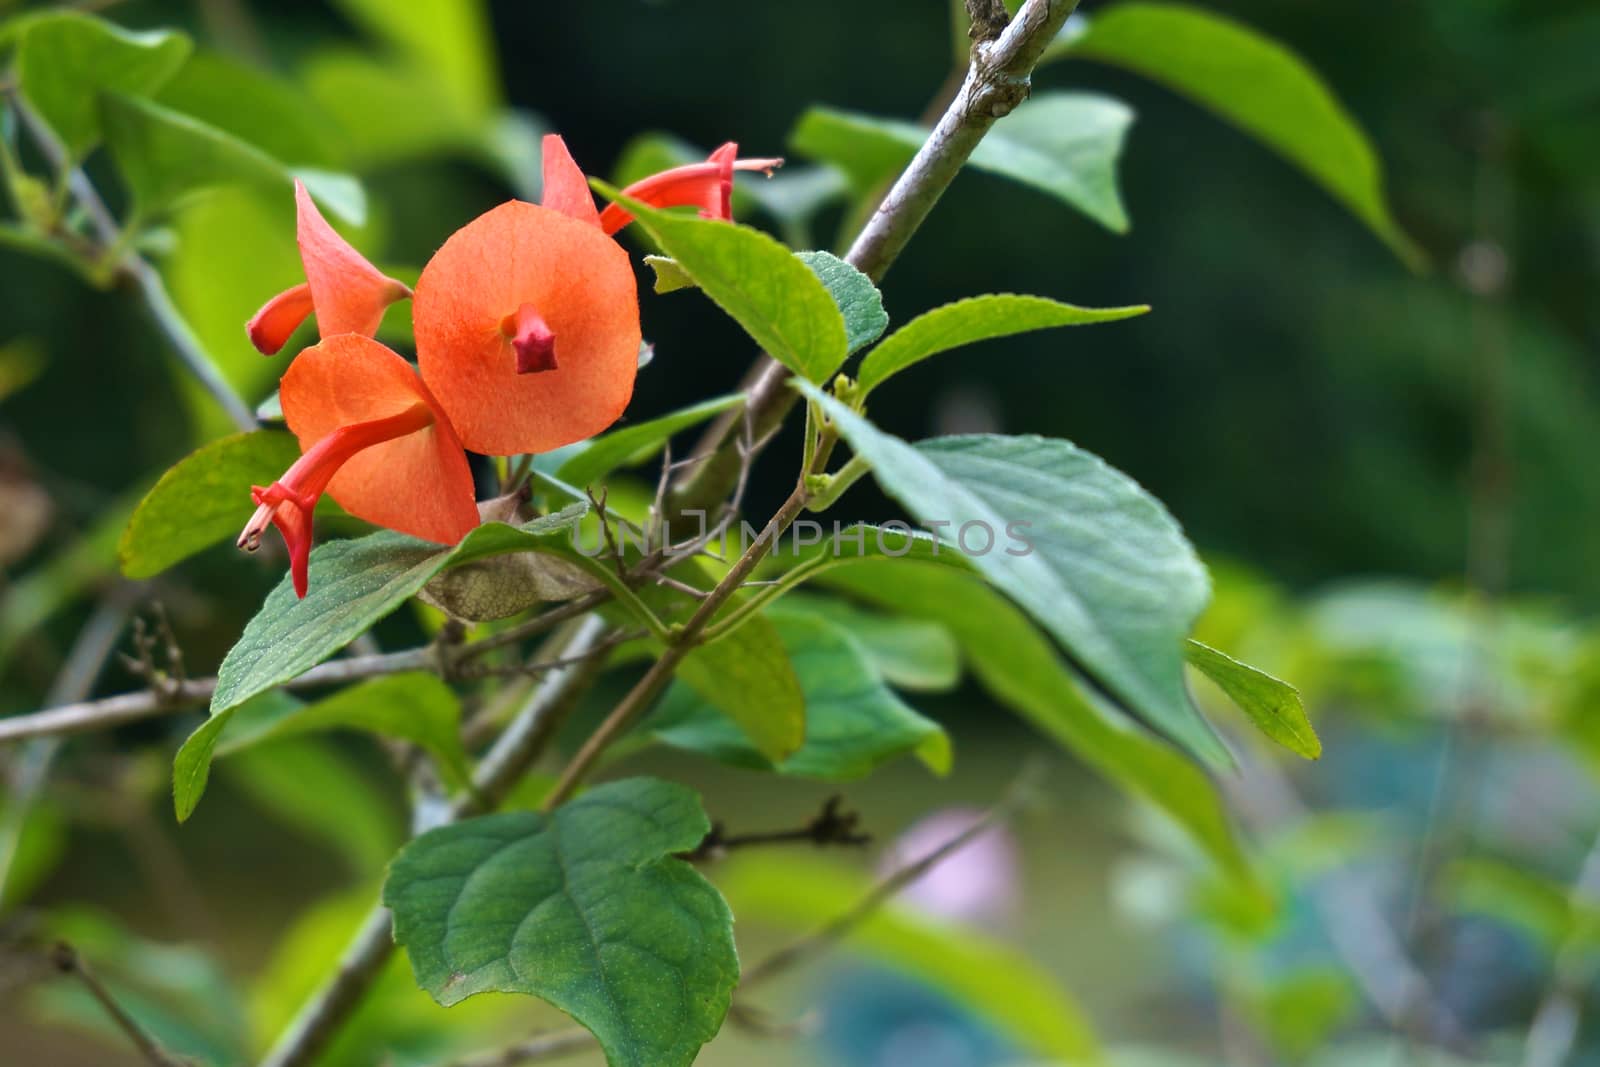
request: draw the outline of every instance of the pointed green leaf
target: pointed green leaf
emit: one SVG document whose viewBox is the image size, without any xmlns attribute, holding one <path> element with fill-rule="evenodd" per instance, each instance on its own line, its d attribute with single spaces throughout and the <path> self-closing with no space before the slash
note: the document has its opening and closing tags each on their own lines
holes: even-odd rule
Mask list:
<svg viewBox="0 0 1600 1067">
<path fill-rule="evenodd" d="M 1183 642 L 1210 596 L 1207 574 L 1174 520 L 1159 503 L 1125 475 L 1063 440 L 979 435 L 933 439 L 914 446 L 881 431 L 830 396 L 802 382 L 801 389 L 821 406 L 859 455 L 866 457 L 882 487 L 922 521 L 945 522 L 957 538 L 970 526 L 970 564 L 1024 608 L 1064 646 L 1089 675 L 1136 712 L 1199 757 L 1220 766 L 1232 763 L 1226 749 L 1192 704 L 1183 677 Z M 1011 544 L 1018 532 L 1030 547 Z"/>
<path fill-rule="evenodd" d="M 480 817 L 428 832 L 406 846 L 394 860 L 384 889 L 384 903 L 393 911 L 395 941 L 407 949 L 418 984 L 446 1006 L 488 990 L 536 995 L 569 1014 L 598 1037 L 610 1067 L 687 1067 L 721 1026 L 740 970 L 732 938 L 732 917 L 722 897 L 700 874 L 673 854 L 695 849 L 711 827 L 694 793 L 679 785 L 641 777 L 597 786 L 549 814 L 520 812 Z"/>
<path fill-rule="evenodd" d="M 181 823 L 192 813 L 206 787 L 212 759 L 267 741 L 303 734 L 339 729 L 362 730 L 411 741 L 435 757 L 442 775 L 453 788 L 466 785 L 470 772 L 459 734 L 460 704 L 452 690 L 435 675 L 412 672 L 371 679 L 309 705 L 279 693 L 270 693 L 215 714 L 186 740 L 174 759 L 173 787 L 176 816 Z"/>
<path fill-rule="evenodd" d="M 386 530 L 357 540 L 334 541 L 320 545 L 311 553 L 308 596 L 298 600 L 287 575 L 275 587 L 221 665 L 211 707 L 213 716 L 304 672 L 338 651 L 402 604 L 445 567 L 493 555 L 519 551 L 570 550 L 570 531 L 587 509 L 577 504 L 519 527 L 493 522 L 476 528 L 454 548 L 445 548 Z"/>
<path fill-rule="evenodd" d="M 99 18 L 74 12 L 58 12 L 29 21 L 24 30 L 17 51 L 17 75 L 22 94 L 59 137 L 75 159 L 81 159 L 99 141 L 101 130 L 98 95 L 103 92 L 145 94 L 152 93 L 177 72 L 192 51 L 192 41 L 181 33 L 165 31 L 131 33 Z"/>
<path fill-rule="evenodd" d="M 865 356 L 857 377 L 864 395 L 895 374 L 931 356 L 975 342 L 1049 328 L 1116 321 L 1148 313 L 1148 305 L 1100 309 L 1082 308 L 1041 297 L 1011 294 L 988 294 L 951 303 L 925 313 L 896 331 Z"/>
<path fill-rule="evenodd" d="M 967 925 L 939 922 L 890 901 L 849 927 L 846 946 L 902 970 L 917 981 L 933 986 L 999 1029 L 1031 1053 L 1053 1063 L 1099 1063 L 1096 1040 L 1086 1012 L 1056 978 L 1023 953 Z M 743 861 L 731 866 L 721 881 L 741 917 L 774 922 L 808 932 L 855 908 L 874 888 L 868 879 L 833 862 L 795 857 L 763 856 L 759 862 Z"/>
<path fill-rule="evenodd" d="M 603 183 L 594 182 L 596 190 L 626 207 L 638 223 L 699 287 L 773 357 L 808 380 L 822 382 L 842 365 L 847 355 L 847 337 L 844 319 L 823 281 L 781 243 L 761 232 L 744 226 L 654 209 L 621 196 Z"/>
<path fill-rule="evenodd" d="M 739 406 L 745 398 L 741 392 L 711 399 L 650 421 L 620 428 L 593 439 L 578 447 L 556 470 L 556 477 L 572 485 L 582 487 L 599 484 L 617 468 L 636 464 L 656 454 L 671 437 L 716 415 Z"/>
<path fill-rule="evenodd" d="M 211 545 L 236 536 L 248 520 L 255 506 L 248 493 L 251 485 L 269 485 L 301 455 L 295 436 L 279 431 L 253 431 L 234 435 L 212 442 L 188 456 L 166 472 L 136 508 L 117 545 L 117 555 L 124 575 L 137 579 L 151 577 Z"/>
<path fill-rule="evenodd" d="M 832 296 L 845 321 L 848 351 L 852 353 L 876 340 L 888 326 L 889 318 L 884 308 L 881 293 L 866 275 L 844 260 L 826 251 L 805 251 L 794 253 L 819 276 Z"/>
<path fill-rule="evenodd" d="M 886 762 L 913 753 L 938 774 L 947 773 L 951 763 L 950 741 L 942 728 L 904 703 L 883 682 L 862 649 L 845 630 L 820 617 L 785 610 L 774 614 L 774 621 L 805 695 L 804 744 L 786 758 L 774 759 L 763 754 L 743 732 L 685 684 L 675 684 L 644 729 L 666 744 L 707 754 L 726 763 L 826 781 L 847 781 L 865 776 Z"/>
<path fill-rule="evenodd" d="M 1084 32 L 1066 37 L 1048 56 L 1092 59 L 1130 69 L 1187 96 L 1249 133 L 1302 169 L 1360 219 L 1406 263 L 1416 268 L 1426 261 L 1422 253 L 1391 217 L 1384 194 L 1382 164 L 1363 131 L 1317 74 L 1301 58 L 1281 44 L 1226 16 L 1183 4 L 1130 1 L 1093 14 Z"/>
<path fill-rule="evenodd" d="M 823 585 L 883 609 L 942 623 L 955 637 L 975 677 L 986 690 L 1113 783 L 1152 804 L 1186 832 L 1240 888 L 1254 896 L 1260 893 L 1213 782 L 1193 763 L 1110 708 L 1068 668 L 1048 639 L 1010 602 L 984 584 L 980 576 L 931 561 L 849 560 L 823 573 L 818 580 Z"/>
<path fill-rule="evenodd" d="M 643 257 L 647 265 L 651 267 L 654 274 L 653 292 L 660 295 L 697 287 L 694 281 L 671 257 L 649 254 Z"/>
<path fill-rule="evenodd" d="M 1058 198 L 1114 232 L 1126 232 L 1128 220 L 1117 189 L 1115 169 L 1133 113 L 1124 103 L 1096 94 L 1056 92 L 1037 94 L 995 125 L 971 155 L 970 166 L 1026 184 Z M 791 146 L 799 153 L 835 164 L 849 175 L 858 193 L 867 193 L 905 168 L 930 132 L 919 124 L 814 107 L 791 133 Z"/>
<path fill-rule="evenodd" d="M 1322 751 L 1321 742 L 1310 722 L 1298 692 L 1293 686 L 1258 669 L 1238 661 L 1211 647 L 1191 639 L 1186 644 L 1187 661 L 1218 686 L 1227 697 L 1242 710 L 1263 735 L 1304 758 L 1319 759 Z"/>
<path fill-rule="evenodd" d="M 298 175 L 316 199 L 336 215 L 358 225 L 364 220 L 366 208 L 361 186 L 351 177 L 308 170 L 295 174 L 267 153 L 223 130 L 149 101 L 118 94 L 105 94 L 101 100 L 107 143 L 139 212 L 147 218 L 171 210 L 189 196 L 216 186 L 236 184 L 283 188 L 286 194 Z"/>
<path fill-rule="evenodd" d="M 798 612 L 823 619 L 845 630 L 856 642 L 875 670 L 887 683 L 901 690 L 927 692 L 947 692 L 959 685 L 961 668 L 959 647 L 949 629 L 936 620 L 908 618 L 864 610 L 844 600 L 796 592 L 783 598 L 781 610 L 787 613 Z"/>
</svg>

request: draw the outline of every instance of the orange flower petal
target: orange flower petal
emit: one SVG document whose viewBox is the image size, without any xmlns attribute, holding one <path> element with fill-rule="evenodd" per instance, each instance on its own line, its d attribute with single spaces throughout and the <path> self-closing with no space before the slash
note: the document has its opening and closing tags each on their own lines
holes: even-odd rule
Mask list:
<svg viewBox="0 0 1600 1067">
<path fill-rule="evenodd" d="M 331 337 L 297 355 L 282 379 L 280 394 L 286 420 L 305 451 L 340 427 L 396 416 L 423 402 L 435 413 L 432 426 L 370 446 L 348 459 L 329 482 L 327 491 L 347 511 L 369 522 L 434 542 L 453 545 L 479 523 L 473 481 L 462 446 L 433 396 L 406 361 L 376 341 L 353 333 Z"/>
<path fill-rule="evenodd" d="M 591 436 L 613 423 L 628 405 L 636 372 L 640 335 L 636 282 L 626 251 L 594 227 L 547 208 L 512 200 L 486 213 L 454 233 L 427 264 L 418 283 L 413 312 L 420 372 L 468 449 L 495 455 L 544 452 Z M 523 306 L 528 305 L 547 326 L 560 366 L 537 373 L 518 374 L 517 323 L 531 321 Z"/>
<path fill-rule="evenodd" d="M 273 296 L 247 323 L 247 332 L 253 346 L 264 355 L 273 355 L 279 351 L 298 327 L 314 310 L 310 286 L 305 282 Z"/>
<path fill-rule="evenodd" d="M 599 226 L 599 216 L 585 176 L 571 155 L 563 139 L 557 134 L 547 134 L 542 140 L 543 182 L 542 205 L 583 222 Z"/>
<path fill-rule="evenodd" d="M 342 333 L 355 333 L 370 337 L 376 333 L 388 304 L 411 297 L 411 290 L 404 284 L 383 274 L 337 233 L 321 215 L 302 182 L 296 181 L 297 240 L 317 318 L 320 336 L 325 339 Z"/>
</svg>

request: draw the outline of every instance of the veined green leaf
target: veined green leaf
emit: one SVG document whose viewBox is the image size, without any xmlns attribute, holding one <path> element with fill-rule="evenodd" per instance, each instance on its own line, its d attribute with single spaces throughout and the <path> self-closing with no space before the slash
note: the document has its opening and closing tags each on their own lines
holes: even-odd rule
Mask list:
<svg viewBox="0 0 1600 1067">
<path fill-rule="evenodd" d="M 739 971 L 732 935 L 732 917 L 720 894 L 676 854 L 695 848 L 711 828 L 696 796 L 683 786 L 650 779 L 630 779 L 594 787 L 551 813 L 519 812 L 480 817 L 430 831 L 407 845 L 392 862 L 383 900 L 393 910 L 395 940 L 407 949 L 418 983 L 447 1007 L 475 993 L 493 990 L 536 995 L 568 1013 L 597 1036 L 611 1067 L 686 1067 L 722 1024 Z"/>
<path fill-rule="evenodd" d="M 1364 133 L 1325 84 L 1302 59 L 1282 45 L 1225 16 L 1184 4 L 1128 1 L 1092 15 L 1083 33 L 1068 36 L 1045 57 L 1083 57 L 1130 69 L 1174 89 L 1247 131 L 1300 168 L 1360 219 L 1406 263 L 1415 268 L 1425 263 L 1425 256 L 1393 220 L 1385 199 L 1381 163 Z"/>
<path fill-rule="evenodd" d="M 1092 1027 L 1083 1009 L 1057 981 L 1023 953 L 976 930 L 927 918 L 891 901 L 851 927 L 846 945 L 891 965 L 941 991 L 996 1026 L 1035 1055 L 1066 1063 L 1098 1062 L 1099 1055 Z M 872 888 L 862 876 L 830 862 L 772 855 L 733 864 L 720 882 L 742 918 L 782 923 L 808 931 L 853 908 Z"/>
<path fill-rule="evenodd" d="M 155 91 L 178 71 L 192 51 L 192 42 L 183 34 L 169 31 L 129 32 L 94 16 L 73 12 L 55 12 L 28 21 L 17 49 L 17 78 L 24 97 L 57 134 L 75 159 L 82 159 L 102 136 L 98 96 L 105 92 L 147 94 Z"/>
<path fill-rule="evenodd" d="M 196 553 L 240 532 L 255 508 L 249 493 L 250 485 L 270 485 L 301 455 L 294 435 L 278 431 L 252 431 L 217 440 L 192 453 L 166 472 L 136 507 L 118 542 L 117 555 L 124 574 L 135 579 L 151 577 Z"/>
<path fill-rule="evenodd" d="M 881 293 L 866 275 L 844 260 L 826 251 L 802 251 L 794 254 L 818 275 L 832 296 L 845 321 L 848 351 L 852 353 L 876 340 L 888 326 L 889 318 L 884 308 Z"/>
<path fill-rule="evenodd" d="M 734 737 L 748 740 L 765 760 L 782 761 L 801 748 L 807 734 L 807 697 L 778 629 L 759 614 L 728 634 L 694 649 L 680 664 L 676 676 L 718 712 L 715 723 L 729 728 Z"/>
<path fill-rule="evenodd" d="M 866 355 L 857 376 L 863 395 L 893 375 L 933 355 L 979 341 L 1048 328 L 1115 321 L 1144 314 L 1150 309 L 1147 305 L 1100 309 L 1082 308 L 1041 297 L 1010 294 L 992 294 L 960 300 L 929 311 L 897 330 Z"/>
<path fill-rule="evenodd" d="M 808 380 L 822 382 L 841 366 L 848 354 L 845 321 L 822 279 L 778 241 L 749 227 L 658 210 L 619 196 L 614 189 L 596 181 L 595 188 L 633 213 L 642 227 L 695 283 L 773 357 Z"/>
<path fill-rule="evenodd" d="M 937 773 L 947 773 L 951 763 L 950 739 L 940 727 L 908 706 L 883 684 L 863 650 L 845 630 L 820 617 L 799 612 L 775 612 L 773 620 L 804 693 L 804 743 L 785 758 L 771 758 L 756 747 L 734 724 L 697 696 L 690 685 L 676 683 L 645 727 L 658 740 L 676 747 L 698 751 L 733 765 L 776 770 L 782 774 L 833 781 L 861 778 L 884 763 L 905 754 L 915 754 Z M 734 633 L 733 638 L 748 631 L 746 626 Z"/>
<path fill-rule="evenodd" d="M 914 446 L 883 432 L 818 388 L 801 383 L 802 391 L 821 406 L 856 452 L 868 461 L 880 486 L 922 520 L 949 523 L 958 540 L 974 529 L 969 563 L 1020 605 L 1065 646 L 1084 670 L 1116 697 L 1197 756 L 1217 765 L 1231 765 L 1231 756 L 1190 701 L 1183 674 L 1183 642 L 1210 596 L 1206 572 L 1171 515 L 1131 479 L 1067 442 L 1036 437 L 968 436 L 933 439 Z"/>
<path fill-rule="evenodd" d="M 222 663 L 210 708 L 213 716 L 294 677 L 332 655 L 391 612 L 447 566 L 515 551 L 568 551 L 567 536 L 586 510 L 586 505 L 577 504 L 519 527 L 490 522 L 475 529 L 454 548 L 442 547 L 386 530 L 360 539 L 328 542 L 313 549 L 310 561 L 310 589 L 305 599 L 297 599 L 288 575 L 273 590 Z"/>
<path fill-rule="evenodd" d="M 948 628 L 936 620 L 911 618 L 864 610 L 845 600 L 806 593 L 793 593 L 783 598 L 780 610 L 785 613 L 800 613 L 821 618 L 847 631 L 856 642 L 880 677 L 899 690 L 945 693 L 959 684 L 961 670 L 960 649 Z"/>
<path fill-rule="evenodd" d="M 1306 759 L 1319 759 L 1322 751 L 1321 743 L 1310 722 L 1297 690 L 1287 683 L 1191 638 L 1186 645 L 1187 661 L 1218 686 L 1231 701 L 1236 704 L 1265 736 Z"/>
<path fill-rule="evenodd" d="M 413 672 L 371 679 L 308 705 L 280 693 L 269 693 L 215 714 L 186 740 L 174 759 L 173 788 L 176 814 L 180 823 L 190 816 L 204 791 L 213 758 L 279 738 L 338 729 L 364 730 L 410 741 L 429 752 L 437 760 L 442 777 L 453 787 L 466 786 L 470 771 L 459 733 L 460 705 L 454 693 L 435 675 Z"/>
<path fill-rule="evenodd" d="M 1040 93 L 998 122 L 973 152 L 969 163 L 975 168 L 1015 180 L 1057 197 L 1115 233 L 1126 232 L 1129 223 L 1117 189 L 1115 169 L 1133 113 L 1124 103 L 1107 97 L 1086 93 Z M 901 171 L 927 138 L 929 130 L 917 124 L 815 107 L 804 115 L 789 140 L 798 153 L 835 164 L 847 173 L 857 191 L 864 194 Z"/>
</svg>

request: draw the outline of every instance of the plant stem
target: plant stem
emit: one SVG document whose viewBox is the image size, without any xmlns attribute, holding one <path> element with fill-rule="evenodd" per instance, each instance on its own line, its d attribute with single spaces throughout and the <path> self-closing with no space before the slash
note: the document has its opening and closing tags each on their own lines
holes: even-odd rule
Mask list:
<svg viewBox="0 0 1600 1067">
<path fill-rule="evenodd" d="M 1077 5 L 1077 0 L 1027 0 L 997 40 L 976 46 L 966 79 L 927 139 L 850 247 L 844 258 L 874 281 L 881 280 L 994 123 L 1027 98 L 1032 71 Z M 725 496 L 738 472 L 738 421 L 718 424 L 711 432 L 721 436 L 693 451 L 711 453 L 705 461 L 688 469 L 672 495 L 672 506 L 679 516 L 687 509 L 704 508 Z M 747 409 L 755 440 L 762 440 L 782 422 L 798 398 L 786 385 L 791 372 L 764 354 L 748 372 Z"/>
<path fill-rule="evenodd" d="M 60 973 L 77 977 L 91 995 L 120 1031 L 126 1035 L 145 1061 L 155 1067 L 193 1067 L 188 1060 L 175 1056 L 162 1047 L 121 1005 L 87 965 L 71 945 L 61 941 L 51 950 L 51 960 Z"/>
</svg>

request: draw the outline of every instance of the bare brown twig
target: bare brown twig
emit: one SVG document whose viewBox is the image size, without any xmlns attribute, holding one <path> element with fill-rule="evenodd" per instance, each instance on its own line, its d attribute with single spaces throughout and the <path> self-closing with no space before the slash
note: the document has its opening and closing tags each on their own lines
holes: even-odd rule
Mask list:
<svg viewBox="0 0 1600 1067">
<path fill-rule="evenodd" d="M 60 941 L 50 951 L 51 961 L 60 974 L 76 977 L 121 1032 L 126 1035 L 145 1061 L 154 1067 L 194 1067 L 189 1060 L 175 1056 L 160 1045 L 122 1006 L 72 946 Z"/>
</svg>

